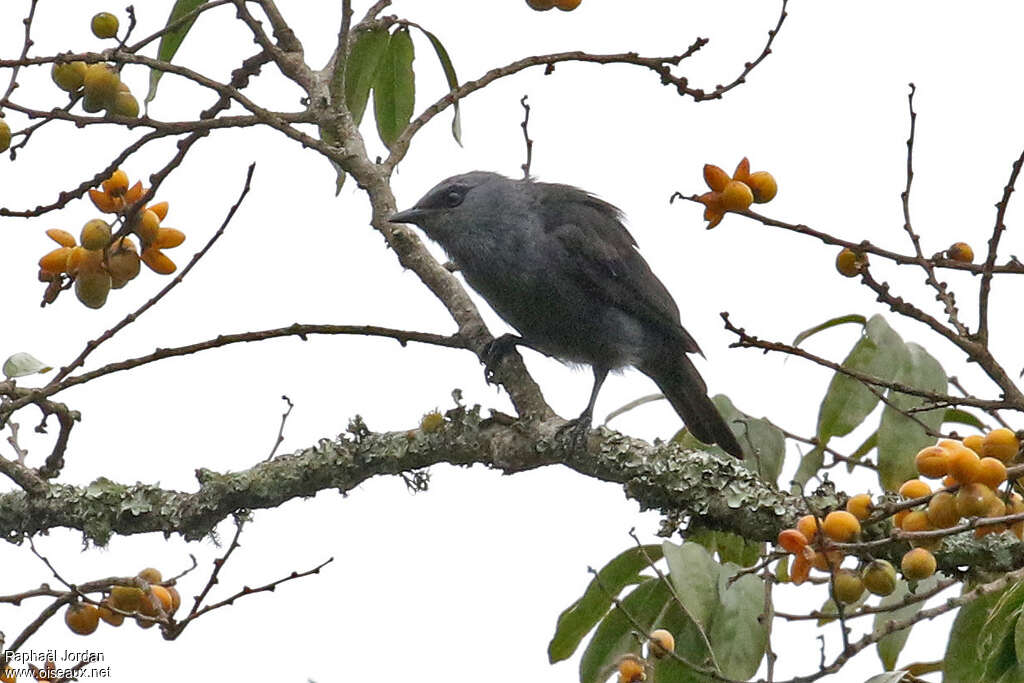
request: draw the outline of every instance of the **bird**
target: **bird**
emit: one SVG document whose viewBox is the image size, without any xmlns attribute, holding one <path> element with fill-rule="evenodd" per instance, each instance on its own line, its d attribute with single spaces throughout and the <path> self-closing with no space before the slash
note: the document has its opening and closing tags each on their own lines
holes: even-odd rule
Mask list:
<svg viewBox="0 0 1024 683">
<path fill-rule="evenodd" d="M 573 185 L 510 178 L 488 171 L 474 171 L 446 178 L 426 193 L 412 208 L 390 215 L 389 222 L 416 225 L 432 240 L 439 244 L 467 281 L 519 335 L 506 334 L 493 341 L 483 355 L 487 368 L 516 346 L 523 346 L 572 365 L 590 365 L 595 379 L 587 406 L 573 424 L 588 433 L 599 392 L 609 372 L 633 366 L 654 381 L 695 438 L 706 444 L 716 444 L 738 459 L 744 456 L 740 443 L 707 394 L 707 386 L 687 354 L 703 354 L 694 338 L 683 328 L 677 304 L 642 256 L 617 207 Z"/>
</svg>

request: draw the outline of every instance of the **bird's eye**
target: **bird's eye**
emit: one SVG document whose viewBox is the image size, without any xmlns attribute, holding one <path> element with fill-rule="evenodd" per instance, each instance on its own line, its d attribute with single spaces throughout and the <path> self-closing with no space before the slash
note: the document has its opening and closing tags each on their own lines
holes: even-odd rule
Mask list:
<svg viewBox="0 0 1024 683">
<path fill-rule="evenodd" d="M 447 193 L 444 198 L 446 206 L 453 208 L 458 206 L 463 202 L 464 194 L 454 190 Z"/>
</svg>

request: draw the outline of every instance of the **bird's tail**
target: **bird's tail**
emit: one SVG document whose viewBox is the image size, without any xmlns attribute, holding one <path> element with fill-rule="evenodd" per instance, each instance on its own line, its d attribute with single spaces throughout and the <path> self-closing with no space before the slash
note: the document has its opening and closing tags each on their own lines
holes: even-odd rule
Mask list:
<svg viewBox="0 0 1024 683">
<path fill-rule="evenodd" d="M 685 353 L 675 353 L 668 357 L 662 354 L 657 360 L 643 363 L 637 367 L 654 381 L 682 419 L 693 436 L 705 443 L 712 444 L 717 443 L 723 450 L 740 459 L 744 457 L 743 450 L 732 431 L 708 396 L 706 385 L 695 367 Z"/>
</svg>

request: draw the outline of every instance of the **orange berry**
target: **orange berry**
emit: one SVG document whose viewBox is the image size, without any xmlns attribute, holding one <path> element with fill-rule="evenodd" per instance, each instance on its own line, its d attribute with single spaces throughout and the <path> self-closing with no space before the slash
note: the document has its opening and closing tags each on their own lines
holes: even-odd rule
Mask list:
<svg viewBox="0 0 1024 683">
<path fill-rule="evenodd" d="M 856 277 L 867 265 L 868 261 L 866 255 L 859 254 L 848 248 L 845 248 L 839 252 L 836 261 L 836 268 L 839 273 L 846 277 Z"/>
<path fill-rule="evenodd" d="M 813 542 L 819 532 L 820 520 L 811 515 L 805 515 L 799 519 L 796 528 L 799 531 L 804 535 L 808 542 Z"/>
<path fill-rule="evenodd" d="M 141 260 L 153 271 L 159 274 L 168 274 L 172 273 L 176 270 L 176 266 L 173 261 L 158 249 L 153 247 L 149 247 L 144 249 L 141 255 Z"/>
<path fill-rule="evenodd" d="M 703 171 L 705 181 L 711 190 L 718 192 L 722 192 L 731 179 L 725 171 L 719 167 L 711 164 L 705 164 Z"/>
<path fill-rule="evenodd" d="M 100 619 L 111 625 L 116 627 L 121 625 L 124 619 L 124 615 L 113 611 L 108 597 L 101 604 L 98 609 Z"/>
<path fill-rule="evenodd" d="M 980 456 L 982 455 L 983 449 L 984 436 L 975 434 L 965 437 L 962 442 L 964 446 L 969 448 L 975 452 Z"/>
<path fill-rule="evenodd" d="M 779 533 L 777 541 L 779 546 L 790 553 L 800 553 L 807 547 L 808 542 L 803 533 L 795 529 L 786 529 Z"/>
<path fill-rule="evenodd" d="M 1005 428 L 997 428 L 984 437 L 982 448 L 982 455 L 986 457 L 993 457 L 1005 463 L 1011 461 L 1017 454 L 1020 448 L 1020 444 L 1014 432 Z"/>
<path fill-rule="evenodd" d="M 956 495 L 957 511 L 961 517 L 975 517 L 985 515 L 993 501 L 998 499 L 995 494 L 989 487 L 977 482 L 963 485 Z"/>
<path fill-rule="evenodd" d="M 177 589 L 173 586 L 168 586 L 167 589 L 171 596 L 172 602 L 170 613 L 172 614 L 176 612 L 180 606 L 181 602 L 181 597 Z"/>
<path fill-rule="evenodd" d="M 918 479 L 913 479 L 905 482 L 899 489 L 899 495 L 906 499 L 914 499 L 923 497 L 932 494 L 931 487 L 926 483 Z"/>
<path fill-rule="evenodd" d="M 958 482 L 951 476 L 947 476 L 943 478 L 942 485 L 947 488 L 957 485 Z"/>
<path fill-rule="evenodd" d="M 154 584 L 150 586 L 150 591 L 159 601 L 163 610 L 169 614 L 172 610 L 173 603 L 171 593 L 163 586 Z"/>
<path fill-rule="evenodd" d="M 985 512 L 984 517 L 988 518 L 1001 517 L 1007 515 L 1006 504 L 997 496 L 990 502 L 989 506 Z M 975 537 L 980 538 L 986 535 L 994 533 L 1000 533 L 1008 528 L 1005 523 L 982 526 L 975 529 Z"/>
<path fill-rule="evenodd" d="M 902 523 L 906 516 L 910 513 L 910 509 L 902 509 L 894 514 L 892 518 L 892 523 L 894 527 L 902 528 Z"/>
<path fill-rule="evenodd" d="M 72 234 L 64 230 L 56 228 L 52 228 L 47 230 L 45 234 L 55 241 L 61 246 L 66 247 L 72 247 L 76 246 L 76 240 Z"/>
<path fill-rule="evenodd" d="M 964 242 L 955 242 L 947 251 L 947 255 L 949 259 L 960 262 L 969 263 L 973 262 L 974 256 L 973 250 L 970 245 Z"/>
<path fill-rule="evenodd" d="M 545 11 L 554 8 L 555 4 L 555 0 L 526 0 L 528 5 L 533 9 L 539 11 Z"/>
<path fill-rule="evenodd" d="M 775 197 L 777 193 L 777 184 L 774 178 L 770 173 L 764 171 L 760 171 L 751 174 L 745 182 L 751 189 L 755 203 L 766 203 Z"/>
<path fill-rule="evenodd" d="M 922 580 L 934 574 L 937 564 L 935 558 L 929 550 L 922 548 L 914 548 L 905 554 L 902 559 L 901 564 L 902 573 L 909 580 Z"/>
<path fill-rule="evenodd" d="M 993 489 L 997 489 L 1006 479 L 1006 467 L 1002 461 L 992 457 L 983 457 L 979 463 L 979 470 L 976 481 L 986 485 Z"/>
<path fill-rule="evenodd" d="M 846 504 L 846 511 L 854 515 L 858 520 L 862 521 L 868 518 L 873 508 L 873 502 L 870 494 L 858 494 L 849 498 Z"/>
<path fill-rule="evenodd" d="M 956 496 L 948 492 L 939 492 L 934 495 L 928 504 L 927 513 L 929 522 L 936 528 L 945 529 L 953 526 L 959 521 L 960 517 L 956 502 Z"/>
<path fill-rule="evenodd" d="M 158 249 L 172 248 L 178 246 L 184 242 L 185 238 L 185 234 L 179 230 L 172 228 L 168 228 L 160 227 L 157 232 L 156 238 L 154 244 Z"/>
<path fill-rule="evenodd" d="M 939 478 L 945 476 L 948 472 L 948 465 L 949 455 L 947 450 L 937 446 L 930 446 L 919 451 L 915 458 L 915 464 L 918 471 L 921 475 L 930 478 Z"/>
<path fill-rule="evenodd" d="M 933 528 L 924 510 L 914 510 L 904 517 L 901 524 L 901 529 L 910 532 L 929 531 Z"/>
<path fill-rule="evenodd" d="M 949 455 L 949 474 L 958 482 L 962 484 L 971 483 L 976 481 L 981 469 L 979 456 L 971 450 L 965 447 L 962 447 Z"/>
<path fill-rule="evenodd" d="M 860 533 L 860 524 L 857 518 L 850 513 L 843 510 L 838 510 L 829 513 L 822 524 L 822 529 L 825 535 L 837 542 L 846 542 L 851 540 Z"/>
<path fill-rule="evenodd" d="M 892 593 L 895 588 L 896 575 L 895 568 L 888 562 L 884 560 L 874 560 L 863 569 L 862 576 L 864 584 L 868 591 L 875 595 L 886 596 Z"/>
<path fill-rule="evenodd" d="M 160 220 L 157 214 L 150 209 L 146 209 L 137 217 L 132 229 L 142 242 L 144 248 L 154 244 L 157 238 L 160 226 Z"/>
<path fill-rule="evenodd" d="M 721 196 L 722 207 L 729 211 L 744 211 L 748 209 L 753 201 L 753 194 L 749 187 L 744 183 L 738 180 L 734 180 L 729 182 L 722 191 Z"/>
<path fill-rule="evenodd" d="M 857 572 L 849 569 L 841 569 L 833 575 L 832 582 L 832 590 L 835 600 L 840 603 L 848 605 L 857 602 L 864 593 L 865 587 L 863 580 Z"/>
<path fill-rule="evenodd" d="M 794 556 L 792 567 L 790 569 L 790 579 L 794 585 L 800 585 L 808 578 L 811 566 L 810 561 L 804 554 L 801 553 Z"/>
<path fill-rule="evenodd" d="M 65 614 L 65 622 L 69 629 L 73 632 L 80 635 L 88 635 L 96 631 L 99 621 L 99 611 L 97 607 L 91 604 L 77 603 L 68 604 L 68 608 Z"/>
<path fill-rule="evenodd" d="M 657 658 L 666 656 L 675 649 L 675 640 L 673 635 L 668 631 L 664 629 L 657 629 L 650 634 L 649 643 L 650 654 Z"/>
<path fill-rule="evenodd" d="M 557 8 L 563 11 L 571 11 L 577 8 L 580 4 L 582 0 L 555 0 L 555 4 Z"/>
<path fill-rule="evenodd" d="M 645 671 L 644 661 L 635 655 L 624 655 L 619 661 L 618 665 L 619 677 L 619 683 L 634 683 L 645 680 L 646 676 Z"/>
</svg>

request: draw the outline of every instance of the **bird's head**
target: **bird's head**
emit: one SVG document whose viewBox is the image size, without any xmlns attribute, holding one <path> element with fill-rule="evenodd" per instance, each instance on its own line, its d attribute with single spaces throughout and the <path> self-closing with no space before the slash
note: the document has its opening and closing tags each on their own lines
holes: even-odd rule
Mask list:
<svg viewBox="0 0 1024 683">
<path fill-rule="evenodd" d="M 474 224 L 500 210 L 499 203 L 501 190 L 512 183 L 508 178 L 495 173 L 480 171 L 474 171 L 445 179 L 429 191 L 411 208 L 392 215 L 388 220 L 393 223 L 407 223 L 416 225 L 444 247 L 455 233 L 473 228 Z"/>
</svg>

